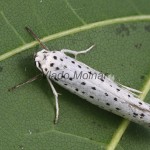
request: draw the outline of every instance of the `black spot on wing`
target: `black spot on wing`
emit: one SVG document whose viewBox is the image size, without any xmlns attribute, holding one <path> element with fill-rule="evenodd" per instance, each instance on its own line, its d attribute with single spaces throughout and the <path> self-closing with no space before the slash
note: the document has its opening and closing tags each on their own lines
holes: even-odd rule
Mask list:
<svg viewBox="0 0 150 150">
<path fill-rule="evenodd" d="M 101 78 L 100 80 L 103 82 L 104 82 L 104 79 Z"/>
<path fill-rule="evenodd" d="M 133 114 L 133 118 L 134 117 L 138 116 L 138 114 L 134 112 Z"/>
<path fill-rule="evenodd" d="M 50 67 L 53 67 L 54 65 L 54 63 L 50 63 Z"/>
<path fill-rule="evenodd" d="M 74 89 L 77 91 L 78 91 L 78 88 Z"/>
<path fill-rule="evenodd" d="M 59 70 L 59 67 L 56 67 L 56 70 Z"/>
<path fill-rule="evenodd" d="M 72 81 L 74 79 L 70 77 L 69 80 Z"/>
<path fill-rule="evenodd" d="M 106 103 L 107 106 L 110 106 L 110 103 Z"/>
<path fill-rule="evenodd" d="M 88 72 L 91 76 L 92 72 L 91 71 Z"/>
<path fill-rule="evenodd" d="M 57 56 L 53 56 L 54 59 L 57 60 Z"/>
<path fill-rule="evenodd" d="M 119 92 L 121 90 L 117 88 L 116 90 Z"/>
<path fill-rule="evenodd" d="M 78 65 L 79 68 L 82 68 L 80 67 L 82 66 Z"/>
<path fill-rule="evenodd" d="M 64 69 L 68 68 L 66 67 L 68 66 L 64 65 Z"/>
<path fill-rule="evenodd" d="M 86 85 L 86 83 L 85 82 L 81 82 L 82 85 Z"/>
<path fill-rule="evenodd" d="M 139 114 L 143 117 L 145 116 L 143 113 Z"/>
<path fill-rule="evenodd" d="M 88 96 L 93 99 L 95 98 L 92 96 Z"/>
<path fill-rule="evenodd" d="M 105 96 L 108 96 L 108 93 L 105 93 Z"/>
<path fill-rule="evenodd" d="M 117 101 L 117 98 L 115 96 L 114 100 Z"/>
<path fill-rule="evenodd" d="M 96 88 L 95 87 L 91 87 L 91 89 L 96 90 Z"/>
</svg>

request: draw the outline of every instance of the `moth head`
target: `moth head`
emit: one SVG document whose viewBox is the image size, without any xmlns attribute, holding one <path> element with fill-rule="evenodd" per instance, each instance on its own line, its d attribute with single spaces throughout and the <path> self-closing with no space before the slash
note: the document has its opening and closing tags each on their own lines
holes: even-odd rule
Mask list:
<svg viewBox="0 0 150 150">
<path fill-rule="evenodd" d="M 36 66 L 39 70 L 45 74 L 47 73 L 47 69 L 45 69 L 46 63 L 46 62 L 48 55 L 49 51 L 44 49 L 40 51 L 35 54 L 34 57 L 36 65 Z"/>
</svg>

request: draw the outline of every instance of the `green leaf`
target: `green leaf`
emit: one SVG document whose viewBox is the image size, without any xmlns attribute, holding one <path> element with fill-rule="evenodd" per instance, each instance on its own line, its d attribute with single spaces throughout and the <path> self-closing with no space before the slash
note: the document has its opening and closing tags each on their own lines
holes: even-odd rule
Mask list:
<svg viewBox="0 0 150 150">
<path fill-rule="evenodd" d="M 17 0 L 11 1 L 5 0 L 1 0 L 0 11 L 0 63 L 0 103 L 0 129 L 1 141 L 0 148 L 4 150 L 19 150 L 23 149 L 28 150 L 49 150 L 47 149 L 58 150 L 79 150 L 83 149 L 92 150 L 105 149 L 106 147 L 110 150 L 115 148 L 118 150 L 128 149 L 133 150 L 149 149 L 150 130 L 141 126 L 127 121 L 113 114 L 99 108 L 72 94 L 55 84 L 54 85 L 57 90 L 60 94 L 59 99 L 60 111 L 59 122 L 55 125 L 53 122 L 55 115 L 55 106 L 54 97 L 45 78 L 40 79 L 18 89 L 13 92 L 7 92 L 9 88 L 34 76 L 39 73 L 34 64 L 33 54 L 39 50 L 38 42 L 34 40 L 25 30 L 25 26 L 30 26 L 33 30 L 51 50 L 59 50 L 64 48 L 76 50 L 83 50 L 94 44 L 96 45 L 93 50 L 87 54 L 78 57 L 79 60 L 96 69 L 105 73 L 112 74 L 115 76 L 116 80 L 123 84 L 143 91 L 143 94 L 139 96 L 146 101 L 150 103 L 150 92 L 149 94 L 150 84 L 150 1 L 144 0 L 121 1 L 117 0 L 112 1 L 104 0 L 97 0 L 93 1 L 85 0 L 41 0 L 23 1 Z"/>
</svg>

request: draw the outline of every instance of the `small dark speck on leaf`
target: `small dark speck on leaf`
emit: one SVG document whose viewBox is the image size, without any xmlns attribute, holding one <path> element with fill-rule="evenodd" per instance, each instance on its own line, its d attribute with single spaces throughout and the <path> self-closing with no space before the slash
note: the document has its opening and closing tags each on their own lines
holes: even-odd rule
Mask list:
<svg viewBox="0 0 150 150">
<path fill-rule="evenodd" d="M 116 33 L 117 35 L 121 35 L 123 37 L 125 36 L 129 36 L 130 32 L 128 27 L 123 24 L 120 24 L 122 25 L 118 25 L 120 26 L 116 28 Z"/>
<path fill-rule="evenodd" d="M 134 48 L 140 49 L 142 45 L 142 43 L 138 43 L 134 45 L 136 47 Z"/>
<path fill-rule="evenodd" d="M 139 77 L 143 80 L 145 77 L 146 76 L 142 75 Z"/>
<path fill-rule="evenodd" d="M 131 24 L 130 27 L 134 32 L 137 28 L 135 24 Z"/>
<path fill-rule="evenodd" d="M 146 30 L 144 31 L 150 32 L 150 23 L 149 25 L 145 25 L 144 29 Z"/>
<path fill-rule="evenodd" d="M 0 66 L 0 72 L 2 72 L 3 68 L 3 67 Z"/>
</svg>

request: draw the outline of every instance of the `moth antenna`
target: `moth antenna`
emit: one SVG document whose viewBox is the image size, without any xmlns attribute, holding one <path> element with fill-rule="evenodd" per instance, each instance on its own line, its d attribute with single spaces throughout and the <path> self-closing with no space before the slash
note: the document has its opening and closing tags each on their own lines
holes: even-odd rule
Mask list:
<svg viewBox="0 0 150 150">
<path fill-rule="evenodd" d="M 32 82 L 36 80 L 41 76 L 44 74 L 39 74 L 30 79 L 22 83 L 18 83 L 20 84 L 14 86 L 14 87 L 8 89 L 9 92 L 14 90 L 24 85 Z"/>
<path fill-rule="evenodd" d="M 46 45 L 42 42 L 41 41 L 38 37 L 32 30 L 33 29 L 28 28 L 30 27 L 25 27 L 26 30 L 38 41 L 42 48 L 47 49 L 45 50 L 50 50 L 45 46 Z"/>
</svg>

